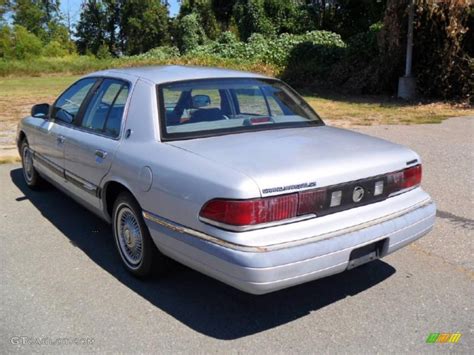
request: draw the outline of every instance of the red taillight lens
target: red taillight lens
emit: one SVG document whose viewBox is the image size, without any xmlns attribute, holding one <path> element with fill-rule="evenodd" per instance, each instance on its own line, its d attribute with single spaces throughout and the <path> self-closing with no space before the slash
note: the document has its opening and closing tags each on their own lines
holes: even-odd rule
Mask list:
<svg viewBox="0 0 474 355">
<path fill-rule="evenodd" d="M 327 189 L 319 189 L 315 190 L 311 190 L 299 193 L 299 199 L 297 215 L 301 215 L 315 213 L 319 211 L 324 208 L 326 200 L 327 193 Z"/>
<path fill-rule="evenodd" d="M 404 179 L 403 188 L 407 188 L 415 186 L 420 184 L 421 183 L 422 175 L 422 167 L 421 165 L 418 165 L 411 167 L 403 171 Z"/>
<path fill-rule="evenodd" d="M 393 173 L 387 175 L 387 182 L 389 193 L 393 193 L 402 190 L 419 185 L 421 183 L 422 173 L 422 165 L 417 165 L 412 167 L 411 167 L 404 170 Z"/>
<path fill-rule="evenodd" d="M 245 200 L 228 200 L 218 199 L 212 200 L 204 205 L 200 213 L 201 217 L 220 223 L 236 226 L 246 226 L 272 222 L 296 217 L 298 206 L 298 194 L 285 195 L 261 199 Z"/>
</svg>

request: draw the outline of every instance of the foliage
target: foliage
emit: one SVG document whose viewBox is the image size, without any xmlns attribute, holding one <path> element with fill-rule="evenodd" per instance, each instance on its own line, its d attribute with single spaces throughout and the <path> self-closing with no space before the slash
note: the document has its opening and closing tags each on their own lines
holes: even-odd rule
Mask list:
<svg viewBox="0 0 474 355">
<path fill-rule="evenodd" d="M 373 77 L 377 74 L 377 68 L 376 64 L 380 55 L 377 39 L 380 32 L 383 27 L 381 23 L 376 23 L 371 26 L 367 32 L 359 33 L 347 39 L 347 48 L 342 59 L 333 65 L 330 70 L 328 77 L 328 85 L 334 87 L 338 87 L 341 91 L 345 91 L 359 94 L 364 93 L 376 93 L 379 89 L 377 86 L 377 77 Z"/>
<path fill-rule="evenodd" d="M 291 84 L 297 86 L 312 86 L 316 80 L 323 80 L 327 78 L 331 66 L 342 58 L 345 52 L 346 45 L 342 40 L 340 36 L 334 33 L 326 31 L 313 31 L 306 34 L 303 41 L 292 48 L 289 54 L 286 67 L 282 77 Z"/>
<path fill-rule="evenodd" d="M 179 49 L 177 47 L 167 46 L 161 46 L 163 47 L 158 47 L 154 48 L 149 51 L 139 55 L 135 56 L 134 57 L 134 58 L 139 59 L 147 59 L 164 60 L 179 57 L 180 55 Z"/>
<path fill-rule="evenodd" d="M 109 57 L 111 58 L 99 59 L 95 56 L 81 55 L 67 55 L 69 56 L 55 58 L 49 57 L 37 57 L 34 61 L 26 60 L 10 60 L 0 59 L 0 77 L 12 75 L 19 76 L 40 76 L 45 74 L 56 73 L 83 74 L 114 67 L 113 68 L 153 65 L 166 65 L 170 64 L 220 67 L 261 73 L 266 75 L 273 76 L 277 75 L 277 68 L 259 63 L 240 60 L 219 58 L 210 56 L 200 55 L 191 55 L 177 56 L 169 58 L 145 58 L 141 55 L 137 56 L 126 56 L 118 58 Z"/>
<path fill-rule="evenodd" d="M 179 20 L 177 26 L 177 39 L 178 47 L 183 54 L 192 50 L 205 42 L 206 38 L 205 32 L 200 23 L 198 15 L 194 13 L 186 15 Z"/>
<path fill-rule="evenodd" d="M 217 15 L 216 8 L 213 7 L 213 1 L 207 0 L 203 1 L 183 0 L 181 4 L 178 20 L 187 15 L 192 14 L 196 14 L 198 18 L 206 37 L 213 40 L 217 38 L 220 33 L 220 28 L 216 16 Z"/>
<path fill-rule="evenodd" d="M 0 76 L 15 73 L 65 72 L 80 73 L 107 67 L 170 63 L 226 66 L 271 72 L 300 87 L 327 86 L 354 93 L 395 93 L 399 77 L 404 75 L 407 28 L 407 0 L 182 0 L 179 15 L 175 18 L 169 18 L 166 2 L 154 0 L 84 0 L 72 43 L 70 30 L 65 26 L 59 10 L 59 0 L 0 0 Z M 472 99 L 474 90 L 474 7 L 469 0 L 419 0 L 417 5 L 413 69 L 422 95 L 446 98 Z M 75 49 L 85 56 L 74 56 Z M 8 10 L 13 16 L 5 15 Z"/>
<path fill-rule="evenodd" d="M 277 37 L 267 38 L 258 33 L 254 33 L 247 42 L 240 42 L 232 32 L 225 32 L 219 37 L 217 41 L 213 41 L 194 49 L 191 54 L 211 55 L 223 58 L 229 58 L 240 59 L 259 62 L 274 65 L 280 67 L 286 66 L 293 51 L 296 47 L 306 43 L 307 49 L 310 48 L 322 61 L 326 60 L 330 62 L 336 58 L 340 49 L 345 47 L 344 43 L 338 35 L 324 31 L 312 31 L 302 35 L 283 34 Z"/>
<path fill-rule="evenodd" d="M 275 29 L 270 20 L 266 15 L 264 5 L 264 0 L 241 0 L 243 1 L 238 1 L 234 8 L 234 17 L 242 40 L 246 40 L 254 33 L 259 33 L 267 36 L 275 35 Z"/>
<path fill-rule="evenodd" d="M 470 15 L 472 22 L 473 10 L 472 4 L 469 11 L 469 0 L 451 0 L 442 3 L 432 4 L 426 1 L 422 2 L 417 9 L 415 32 L 414 68 L 417 79 L 418 88 L 425 96 L 447 98 L 458 98 L 474 100 L 474 53 L 469 53 L 468 45 L 472 45 L 473 38 L 471 29 L 471 40 L 465 41 L 468 37 Z"/>
<path fill-rule="evenodd" d="M 27 29 L 19 25 L 17 25 L 12 29 L 6 26 L 0 27 L 0 57 L 7 59 L 28 59 L 40 55 L 42 50 L 43 45 L 40 39 L 33 34 L 27 31 Z"/>
<path fill-rule="evenodd" d="M 111 58 L 111 54 L 110 54 L 108 46 L 104 43 L 100 45 L 96 54 L 96 57 L 99 59 L 106 59 Z"/>
<path fill-rule="evenodd" d="M 67 31 L 65 25 L 61 22 L 61 18 L 59 6 L 59 0 L 12 0 L 10 6 L 9 6 L 13 12 L 13 24 L 22 26 L 46 43 L 52 40 L 58 41 L 57 32 L 62 30 Z"/>
<path fill-rule="evenodd" d="M 69 54 L 67 49 L 66 49 L 57 41 L 55 39 L 42 48 L 42 53 L 44 56 L 55 57 L 63 57 Z"/>
<path fill-rule="evenodd" d="M 378 1 L 372 0 L 334 0 L 330 1 L 311 1 L 314 15 L 317 18 L 320 28 L 340 34 L 344 40 L 356 34 L 367 32 L 370 26 L 380 21 L 383 17 L 387 4 L 391 0 L 382 0 Z M 406 0 L 397 0 L 398 3 L 406 5 Z"/>
<path fill-rule="evenodd" d="M 87 0 L 83 5 L 81 14 L 76 29 L 76 34 L 77 39 L 76 43 L 79 53 L 83 54 L 90 53 L 97 54 L 101 46 L 105 43 L 106 37 L 105 29 L 106 23 L 105 7 L 101 1 L 95 0 Z"/>
<path fill-rule="evenodd" d="M 169 44 L 168 19 L 167 8 L 161 2 L 153 0 L 127 0 L 123 6 L 121 16 L 121 39 L 124 44 L 123 48 L 125 53 L 132 55 L 143 53 L 157 46 Z"/>
<path fill-rule="evenodd" d="M 4 24 L 6 22 L 4 18 L 4 14 L 9 10 L 10 5 L 10 1 L 8 0 L 0 0 L 0 25 Z"/>
</svg>

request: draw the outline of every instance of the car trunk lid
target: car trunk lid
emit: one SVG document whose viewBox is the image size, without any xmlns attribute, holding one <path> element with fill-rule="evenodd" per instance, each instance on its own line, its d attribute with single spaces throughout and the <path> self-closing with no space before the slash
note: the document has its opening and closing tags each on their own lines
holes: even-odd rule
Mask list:
<svg viewBox="0 0 474 355">
<path fill-rule="evenodd" d="M 407 167 L 407 163 L 414 164 L 420 159 L 414 152 L 407 148 L 384 140 L 347 130 L 326 126 L 301 128 L 270 130 L 168 142 L 172 145 L 196 154 L 245 174 L 254 180 L 259 187 L 262 196 L 268 196 L 343 183 L 400 170 Z"/>
</svg>

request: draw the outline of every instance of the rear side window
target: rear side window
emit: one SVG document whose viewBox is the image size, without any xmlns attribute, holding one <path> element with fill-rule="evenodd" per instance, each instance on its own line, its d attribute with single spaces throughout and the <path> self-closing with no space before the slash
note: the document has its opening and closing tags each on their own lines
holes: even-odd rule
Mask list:
<svg viewBox="0 0 474 355">
<path fill-rule="evenodd" d="M 121 123 L 125 106 L 129 91 L 129 87 L 127 83 L 113 79 L 105 79 L 93 95 L 85 112 L 80 126 L 88 130 L 101 134 L 115 138 L 119 136 L 120 132 Z"/>
</svg>

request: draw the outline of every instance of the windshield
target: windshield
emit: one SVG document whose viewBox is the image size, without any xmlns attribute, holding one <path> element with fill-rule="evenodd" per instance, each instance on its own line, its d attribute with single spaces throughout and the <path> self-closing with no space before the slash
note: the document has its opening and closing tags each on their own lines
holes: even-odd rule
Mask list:
<svg viewBox="0 0 474 355">
<path fill-rule="evenodd" d="M 230 79 L 210 79 L 183 81 L 160 85 L 158 87 L 162 139 L 184 139 L 259 130 L 300 127 L 323 124 L 317 115 L 302 98 L 291 89 L 279 81 L 273 80 L 249 78 L 234 78 Z"/>
</svg>

